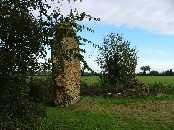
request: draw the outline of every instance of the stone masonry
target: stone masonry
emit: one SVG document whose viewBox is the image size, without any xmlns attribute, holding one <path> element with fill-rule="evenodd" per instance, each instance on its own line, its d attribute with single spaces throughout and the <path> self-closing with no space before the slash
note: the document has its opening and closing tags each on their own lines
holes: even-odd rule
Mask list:
<svg viewBox="0 0 174 130">
<path fill-rule="evenodd" d="M 66 107 L 69 105 L 67 104 L 72 104 L 76 102 L 80 99 L 80 75 L 81 77 L 80 68 L 80 62 L 78 58 L 73 55 L 80 53 L 78 51 L 78 45 L 76 37 L 71 36 L 71 37 L 65 34 L 62 36 L 67 36 L 62 38 L 61 40 L 59 39 L 56 40 L 54 47 L 52 47 L 52 53 L 53 73 L 53 79 L 55 87 L 55 104 L 58 106 Z M 68 31 L 72 31 L 72 29 L 71 29 Z M 61 38 L 62 37 L 59 37 L 57 38 Z"/>
</svg>

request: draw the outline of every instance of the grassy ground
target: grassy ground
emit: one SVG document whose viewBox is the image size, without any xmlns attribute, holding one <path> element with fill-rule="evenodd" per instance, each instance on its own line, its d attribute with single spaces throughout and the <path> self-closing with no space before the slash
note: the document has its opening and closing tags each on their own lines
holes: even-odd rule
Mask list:
<svg viewBox="0 0 174 130">
<path fill-rule="evenodd" d="M 174 86 L 174 76 L 137 76 L 136 78 L 142 81 L 147 84 L 149 83 L 160 82 L 164 83 L 165 84 L 173 84 Z"/>
<path fill-rule="evenodd" d="M 142 81 L 147 84 L 150 83 L 154 83 L 156 81 L 157 82 L 161 82 L 165 84 L 173 84 L 174 86 L 174 76 L 136 76 L 136 78 Z M 82 79 L 82 81 L 84 81 L 89 85 L 94 83 L 98 83 L 99 81 L 99 77 L 97 76 L 83 76 Z"/>
<path fill-rule="evenodd" d="M 162 95 L 164 96 L 151 96 L 139 98 L 113 98 L 105 97 L 107 98 L 101 97 L 81 97 L 81 100 L 77 103 L 70 106 L 66 108 L 62 108 L 52 107 L 47 105 L 39 104 L 46 109 L 46 118 L 42 120 L 41 125 L 37 125 L 32 129 L 41 130 L 99 130 L 174 130 L 174 96 L 168 96 Z M 135 77 L 146 83 L 157 82 L 170 83 L 174 84 L 174 80 L 172 80 L 174 77 L 155 77 L 151 76 L 147 77 L 143 76 L 141 77 Z M 98 82 L 98 76 L 85 76 L 87 77 L 82 77 L 82 81 L 84 81 L 88 84 L 92 84 Z"/>
<path fill-rule="evenodd" d="M 160 82 L 164 83 L 165 84 L 173 84 L 174 86 L 174 76 L 136 76 L 136 78 L 142 81 L 147 84 L 149 83 Z M 85 82 L 89 85 L 93 84 L 94 83 L 98 83 L 99 81 L 99 77 L 97 76 L 83 76 L 82 75 L 81 80 Z M 33 78 L 38 78 L 38 79 L 42 78 L 41 79 L 46 78 L 46 76 L 36 76 Z M 48 77 L 50 77 L 49 75 Z"/>
<path fill-rule="evenodd" d="M 99 76 L 83 76 L 82 75 L 81 80 L 85 82 L 89 85 L 96 83 L 100 82 L 99 81 Z"/>
<path fill-rule="evenodd" d="M 82 97 L 79 102 L 65 109 L 61 108 L 51 107 L 45 106 L 47 113 L 47 119 L 43 120 L 42 125 L 35 128 L 40 129 L 61 130 L 93 130 L 97 129 L 102 130 L 170 130 L 174 129 L 174 97 L 162 97 L 158 98 L 150 97 L 143 98 L 127 99 L 120 98 L 120 99 L 111 98 L 95 97 Z"/>
</svg>

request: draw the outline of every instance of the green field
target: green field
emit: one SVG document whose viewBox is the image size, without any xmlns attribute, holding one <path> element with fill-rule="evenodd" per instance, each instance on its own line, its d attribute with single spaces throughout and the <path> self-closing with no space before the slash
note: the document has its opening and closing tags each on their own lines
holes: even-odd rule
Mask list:
<svg viewBox="0 0 174 130">
<path fill-rule="evenodd" d="M 81 99 L 78 103 L 74 104 L 69 107 L 65 109 L 64 108 L 60 108 L 45 106 L 47 113 L 47 117 L 42 122 L 40 126 L 37 126 L 33 129 L 44 130 L 97 130 L 136 130 L 174 130 L 174 115 L 173 117 L 174 109 L 174 97 L 163 97 L 159 98 L 149 97 L 145 98 L 125 99 L 120 98 L 120 99 L 113 98 L 91 97 L 81 97 Z"/>
<path fill-rule="evenodd" d="M 61 108 L 55 107 L 51 105 L 43 103 L 36 103 L 39 105 L 46 111 L 46 117 L 41 120 L 41 122 L 35 124 L 29 129 L 38 130 L 174 130 L 174 95 L 163 95 L 161 96 L 151 95 L 144 97 L 133 98 L 129 98 L 119 97 L 115 98 L 100 96 L 81 96 L 80 101 L 65 108 Z M 137 76 L 136 78 L 146 83 L 162 82 L 166 84 L 174 84 L 174 77 L 164 76 Z M 87 84 L 91 84 L 99 82 L 99 76 L 84 76 L 81 80 L 86 82 Z"/>
<path fill-rule="evenodd" d="M 165 84 L 173 84 L 174 86 L 174 76 L 137 76 L 136 78 L 142 81 L 147 84 L 149 83 L 160 82 L 164 83 Z"/>
<path fill-rule="evenodd" d="M 143 82 L 147 84 L 151 83 L 160 82 L 166 84 L 170 84 L 174 85 L 174 76 L 136 76 L 136 78 Z M 98 76 L 82 76 L 81 79 L 81 81 L 83 81 L 87 83 L 89 85 L 96 83 L 98 83 L 100 79 L 99 78 Z M 40 78 L 42 79 L 46 77 L 47 76 L 34 76 L 36 77 L 40 79 Z"/>
<path fill-rule="evenodd" d="M 150 83 L 160 82 L 166 84 L 170 84 L 174 85 L 174 76 L 136 76 L 136 78 L 147 84 Z M 80 79 L 83 81 L 84 81 L 89 85 L 93 84 L 94 83 L 98 83 L 99 81 L 99 77 L 97 76 L 84 76 Z"/>
<path fill-rule="evenodd" d="M 99 81 L 99 77 L 97 76 L 82 76 L 81 79 L 81 81 L 85 82 L 89 85 L 96 83 L 100 82 Z"/>
</svg>

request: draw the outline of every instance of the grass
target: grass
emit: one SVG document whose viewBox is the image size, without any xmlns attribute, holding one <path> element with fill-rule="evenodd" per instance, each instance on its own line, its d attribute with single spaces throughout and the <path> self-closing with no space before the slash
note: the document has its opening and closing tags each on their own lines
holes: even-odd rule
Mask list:
<svg viewBox="0 0 174 130">
<path fill-rule="evenodd" d="M 174 76 L 137 76 L 136 78 L 142 81 L 147 84 L 149 83 L 160 82 L 166 84 L 173 84 L 174 86 Z"/>
<path fill-rule="evenodd" d="M 170 84 L 174 85 L 174 76 L 136 76 L 136 78 L 142 81 L 147 84 L 149 83 L 160 82 L 166 84 Z M 99 81 L 99 77 L 97 76 L 82 76 L 81 79 L 81 81 L 83 81 L 87 83 L 89 85 L 96 83 L 100 82 Z M 41 79 L 46 78 L 46 76 L 34 76 L 34 78 Z"/>
<path fill-rule="evenodd" d="M 41 121 L 40 125 L 37 124 L 33 129 L 40 130 L 96 130 L 94 129 L 101 130 L 159 130 L 170 130 L 174 129 L 174 96 L 170 95 L 165 95 L 160 97 L 154 96 L 149 96 L 138 98 L 126 98 L 118 97 L 120 98 L 98 97 L 81 97 L 81 100 L 75 104 L 71 105 L 66 108 L 61 108 L 53 107 L 43 104 L 39 104 L 46 109 L 46 118 Z M 147 77 L 145 75 L 141 77 L 136 77 L 146 83 L 157 82 L 159 81 L 165 83 L 174 83 L 174 81 L 170 80 L 174 77 L 155 77 L 151 76 Z M 98 76 L 86 76 L 81 78 L 83 82 L 84 80 L 88 84 L 98 83 Z"/>
<path fill-rule="evenodd" d="M 91 97 L 82 97 L 78 103 L 72 105 L 66 109 L 46 106 L 44 106 L 47 111 L 47 117 L 40 126 L 36 127 L 38 129 L 44 129 L 67 130 L 93 130 L 97 129 L 102 130 L 124 130 L 122 129 L 130 130 L 134 129 L 135 130 L 170 130 L 174 129 L 174 97 L 165 97 L 157 98 L 153 97 L 139 98 L 130 99 L 122 98 L 117 99 L 115 98 Z"/>
<path fill-rule="evenodd" d="M 85 82 L 89 85 L 96 83 L 100 82 L 99 81 L 99 76 L 82 76 L 81 79 L 81 81 Z"/>
<path fill-rule="evenodd" d="M 141 81 L 142 81 L 147 84 L 149 83 L 160 82 L 166 84 L 170 84 L 174 85 L 174 76 L 136 76 L 136 78 L 140 80 Z M 93 84 L 94 83 L 98 83 L 99 81 L 99 77 L 97 76 L 84 76 L 80 79 L 83 81 L 84 81 L 89 85 Z"/>
</svg>

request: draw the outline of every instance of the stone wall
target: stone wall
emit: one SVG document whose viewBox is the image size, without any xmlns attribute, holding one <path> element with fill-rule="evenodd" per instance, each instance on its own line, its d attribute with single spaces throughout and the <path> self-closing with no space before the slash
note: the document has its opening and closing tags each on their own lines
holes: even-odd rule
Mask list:
<svg viewBox="0 0 174 130">
<path fill-rule="evenodd" d="M 149 93 L 149 86 L 143 83 L 143 82 L 136 79 L 131 79 L 133 80 L 128 81 L 125 86 L 124 88 L 125 90 L 123 92 L 123 96 L 128 97 L 136 97 L 147 96 Z"/>
<path fill-rule="evenodd" d="M 55 103 L 57 106 L 61 106 L 65 107 L 69 105 L 67 104 L 72 104 L 76 102 L 80 99 L 80 75 L 81 77 L 80 68 L 80 62 L 77 57 L 74 56 L 74 54 L 78 54 L 79 53 L 77 49 L 79 48 L 76 37 L 70 37 L 66 35 L 68 37 L 63 37 L 61 42 L 59 38 L 55 43 L 54 47 L 52 47 L 52 53 L 53 73 L 53 79 L 55 86 Z M 62 37 L 57 37 L 60 38 Z"/>
</svg>

